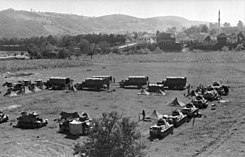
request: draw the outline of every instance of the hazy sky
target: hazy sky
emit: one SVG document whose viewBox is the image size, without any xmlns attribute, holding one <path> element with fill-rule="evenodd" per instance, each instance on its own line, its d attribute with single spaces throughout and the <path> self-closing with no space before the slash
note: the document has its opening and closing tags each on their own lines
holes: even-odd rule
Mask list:
<svg viewBox="0 0 245 157">
<path fill-rule="evenodd" d="M 216 22 L 218 18 L 218 11 L 220 8 L 221 14 L 221 23 L 228 22 L 233 25 L 237 24 L 238 20 L 242 20 L 245 24 L 245 0 L 0 0 L 0 10 L 11 8 L 18 10 L 26 10 L 30 11 L 32 9 L 35 11 L 65 13 L 82 15 L 87 16 L 99 16 L 111 14 L 124 14 L 138 17 L 142 18 L 146 17 L 163 16 L 172 15 L 177 16 L 181 16 L 191 20 L 207 21 Z"/>
</svg>

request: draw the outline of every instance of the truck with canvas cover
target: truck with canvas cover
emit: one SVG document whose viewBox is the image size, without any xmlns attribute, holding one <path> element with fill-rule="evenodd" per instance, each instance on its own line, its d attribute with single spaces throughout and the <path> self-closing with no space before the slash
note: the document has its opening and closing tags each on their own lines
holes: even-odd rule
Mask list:
<svg viewBox="0 0 245 157">
<path fill-rule="evenodd" d="M 164 79 L 162 82 L 164 86 L 166 89 L 175 90 L 184 90 L 186 88 L 187 78 L 185 77 L 167 77 L 165 81 Z"/>
<path fill-rule="evenodd" d="M 76 84 L 76 86 L 75 87 L 80 90 L 86 89 L 90 89 L 99 91 L 103 89 L 109 90 L 109 86 L 108 81 L 106 78 L 95 78 L 91 77 L 93 78 L 87 78 L 81 83 Z"/>
<path fill-rule="evenodd" d="M 123 80 L 119 82 L 120 87 L 123 88 L 127 86 L 136 86 L 137 88 L 141 88 L 149 83 L 149 79 L 148 76 L 129 76 L 128 78 Z"/>
<path fill-rule="evenodd" d="M 149 133 L 151 138 L 158 137 L 163 138 L 169 135 L 169 134 L 173 134 L 174 127 L 173 124 L 169 124 L 165 119 L 161 118 L 159 119 L 158 119 L 157 123 L 154 125 L 150 127 L 150 131 Z"/>
<path fill-rule="evenodd" d="M 48 81 L 45 84 L 45 85 L 48 89 L 59 90 L 65 90 L 72 89 L 73 84 L 73 80 L 69 78 L 65 77 L 50 77 Z"/>
<path fill-rule="evenodd" d="M 97 76 L 92 76 L 92 78 L 101 78 L 105 79 L 106 83 L 109 85 L 111 82 L 112 84 L 113 77 L 108 75 L 95 75 Z"/>
</svg>

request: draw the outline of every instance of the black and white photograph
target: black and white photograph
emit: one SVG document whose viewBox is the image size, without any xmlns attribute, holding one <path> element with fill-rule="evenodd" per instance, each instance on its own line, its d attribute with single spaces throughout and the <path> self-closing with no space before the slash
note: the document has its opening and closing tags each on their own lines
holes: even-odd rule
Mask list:
<svg viewBox="0 0 245 157">
<path fill-rule="evenodd" d="M 0 157 L 181 157 L 245 157 L 245 0 L 0 0 L 0 153 Z"/>
</svg>

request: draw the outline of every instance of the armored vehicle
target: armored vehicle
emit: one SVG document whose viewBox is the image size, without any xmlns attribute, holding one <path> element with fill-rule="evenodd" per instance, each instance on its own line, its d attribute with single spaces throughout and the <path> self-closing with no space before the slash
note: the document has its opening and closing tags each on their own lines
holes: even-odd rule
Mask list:
<svg viewBox="0 0 245 157">
<path fill-rule="evenodd" d="M 27 129 L 31 129 L 40 128 L 47 125 L 48 124 L 48 120 L 41 117 L 41 116 L 34 112 L 28 114 L 27 112 L 22 112 L 20 117 L 17 118 L 18 122 L 16 126 L 17 127 Z"/>
<path fill-rule="evenodd" d="M 162 83 L 166 89 L 175 90 L 184 90 L 186 88 L 187 78 L 185 77 L 167 77 L 166 80 L 163 80 Z"/>
<path fill-rule="evenodd" d="M 176 128 L 180 126 L 186 122 L 187 120 L 187 115 L 185 115 L 179 110 L 174 110 L 172 113 L 171 117 L 170 115 L 169 118 L 170 119 L 169 123 L 174 125 L 175 129 Z"/>
<path fill-rule="evenodd" d="M 161 118 L 159 120 L 158 118 L 157 124 L 154 125 L 150 127 L 150 133 L 149 131 L 150 137 L 158 137 L 163 138 L 169 135 L 169 134 L 173 134 L 174 127 L 173 124 L 169 124 L 165 119 Z"/>
<path fill-rule="evenodd" d="M 59 131 L 62 132 L 68 132 L 72 134 L 76 134 L 73 132 L 77 132 L 78 134 L 82 134 L 87 135 L 92 127 L 92 121 L 89 117 L 87 113 L 82 113 L 82 116 L 79 116 L 79 114 L 77 112 L 71 113 L 62 112 L 60 115 L 62 116 L 59 125 Z M 70 127 L 73 126 L 75 125 L 77 125 L 73 128 Z M 77 131 L 72 131 L 75 130 Z M 71 125 L 72 123 L 73 125 Z"/>
<path fill-rule="evenodd" d="M 9 117 L 9 115 L 5 114 L 3 114 L 0 110 L 0 123 L 3 123 L 8 121 Z"/>
<path fill-rule="evenodd" d="M 190 121 L 191 118 L 201 117 L 202 116 L 199 112 L 199 109 L 195 107 L 192 103 L 187 103 L 186 106 L 181 109 L 181 112 L 185 115 L 187 115 L 187 121 Z"/>
<path fill-rule="evenodd" d="M 208 86 L 206 89 L 206 90 L 203 95 L 204 98 L 211 101 L 218 100 L 220 99 L 220 95 L 218 93 L 213 87 L 214 86 Z"/>
<path fill-rule="evenodd" d="M 229 94 L 229 86 L 223 85 L 222 85 L 218 82 L 214 82 L 212 86 L 218 93 L 220 96 L 225 96 Z"/>
<path fill-rule="evenodd" d="M 103 89 L 109 90 L 109 83 L 107 78 L 95 78 L 91 77 L 93 78 L 86 78 L 82 83 L 78 83 L 74 86 L 79 90 L 88 89 L 90 89 L 99 91 Z"/>
<path fill-rule="evenodd" d="M 208 107 L 208 104 L 206 99 L 204 99 L 204 97 L 200 95 L 196 96 L 196 97 L 192 102 L 194 106 L 200 109 L 203 109 Z"/>
<path fill-rule="evenodd" d="M 73 84 L 73 80 L 69 78 L 65 77 L 50 77 L 48 81 L 45 83 L 45 87 L 46 85 L 47 89 L 60 90 L 65 90 L 72 89 Z"/>
<path fill-rule="evenodd" d="M 144 86 L 148 84 L 149 83 L 149 79 L 148 76 L 129 76 L 128 78 L 123 80 L 119 82 L 120 87 L 123 88 L 127 86 L 134 86 L 138 88 L 142 88 L 142 86 Z"/>
</svg>

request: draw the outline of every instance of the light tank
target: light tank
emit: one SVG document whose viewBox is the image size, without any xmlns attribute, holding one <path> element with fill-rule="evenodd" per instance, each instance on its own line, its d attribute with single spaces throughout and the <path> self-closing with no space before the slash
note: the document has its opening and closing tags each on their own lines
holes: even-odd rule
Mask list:
<svg viewBox="0 0 245 157">
<path fill-rule="evenodd" d="M 40 128 L 47 125 L 48 124 L 48 120 L 41 117 L 41 116 L 34 112 L 27 114 L 27 112 L 23 112 L 20 114 L 22 115 L 17 118 L 18 122 L 16 126 L 17 127 L 27 129 L 31 129 Z"/>
</svg>

